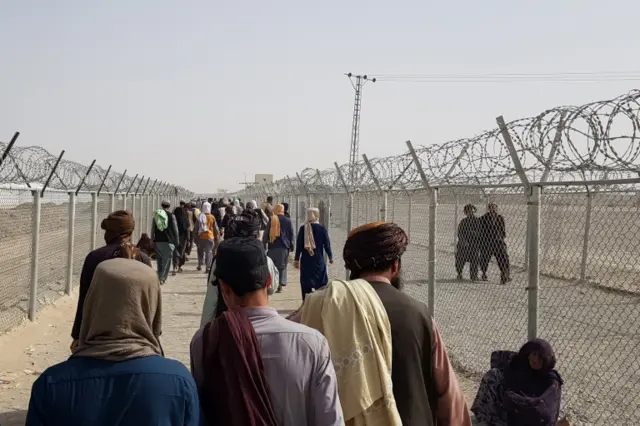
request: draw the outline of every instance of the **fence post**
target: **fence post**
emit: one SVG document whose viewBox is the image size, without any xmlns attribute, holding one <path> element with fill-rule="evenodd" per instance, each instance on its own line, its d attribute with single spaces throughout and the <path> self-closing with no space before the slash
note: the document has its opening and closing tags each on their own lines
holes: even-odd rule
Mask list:
<svg viewBox="0 0 640 426">
<path fill-rule="evenodd" d="M 455 197 L 455 210 L 454 214 L 453 233 L 453 246 L 455 250 L 457 243 L 458 236 L 457 232 L 457 228 L 459 220 L 459 196 L 456 192 Z"/>
<path fill-rule="evenodd" d="M 32 243 L 31 266 L 30 287 L 29 300 L 28 317 L 30 321 L 35 321 L 36 318 L 37 304 L 38 274 L 39 258 L 39 254 L 41 207 L 41 192 L 39 189 L 32 191 L 33 198 L 32 225 Z"/>
<path fill-rule="evenodd" d="M 73 261 L 75 233 L 75 220 L 76 200 L 76 196 L 74 192 L 69 192 L 68 225 L 68 240 L 67 263 L 66 279 L 65 294 L 70 295 L 72 291 L 73 273 Z"/>
<path fill-rule="evenodd" d="M 428 258 L 428 307 L 430 315 L 435 319 L 435 283 L 436 253 L 437 208 L 438 202 L 438 192 L 437 188 L 431 188 L 430 194 L 429 213 L 429 235 Z"/>
<path fill-rule="evenodd" d="M 409 197 L 408 216 L 408 231 L 407 233 L 409 238 L 411 238 L 412 217 L 413 200 L 412 195 L 413 194 L 409 193 Z"/>
<path fill-rule="evenodd" d="M 528 222 L 527 231 L 529 246 L 528 281 L 528 341 L 537 338 L 538 322 L 538 300 L 539 278 L 539 249 L 540 227 L 540 212 L 541 190 L 541 186 L 529 186 L 530 193 L 528 203 Z"/>
<path fill-rule="evenodd" d="M 299 229 L 300 209 L 300 202 L 299 195 L 296 194 L 295 198 L 296 208 L 296 217 L 295 222 L 296 226 L 295 231 L 296 236 Z"/>
<path fill-rule="evenodd" d="M 381 220 L 385 222 L 387 221 L 388 217 L 387 210 L 388 212 L 388 191 L 384 191 L 383 194 L 382 206 L 381 211 Z"/>
<path fill-rule="evenodd" d="M 91 231 L 92 229 L 91 236 L 91 250 L 95 250 L 97 242 L 97 225 L 98 219 L 97 214 L 98 200 L 96 191 L 91 193 L 92 199 L 92 208 Z"/>
<path fill-rule="evenodd" d="M 589 244 L 591 222 L 592 208 L 592 202 L 593 196 L 589 188 L 587 186 L 587 201 L 585 222 L 585 226 L 583 240 L 583 246 L 581 263 L 580 276 L 580 280 L 584 282 L 586 279 L 586 271 L 588 258 Z"/>
<path fill-rule="evenodd" d="M 391 221 L 394 222 L 395 222 L 395 210 L 396 198 L 396 194 L 394 193 L 392 194 L 391 213 Z"/>
<path fill-rule="evenodd" d="M 132 197 L 132 210 L 131 210 L 134 221 L 136 218 L 136 194 L 134 193 Z M 132 236 L 132 237 L 135 242 L 136 229 L 134 227 L 134 232 Z"/>
<path fill-rule="evenodd" d="M 109 194 L 110 212 L 112 212 L 116 210 L 115 207 L 115 200 L 116 194 L 112 193 L 110 194 Z"/>
<path fill-rule="evenodd" d="M 353 192 L 349 192 L 348 194 L 349 200 L 348 198 L 347 213 L 347 228 L 346 232 L 347 236 L 347 238 L 352 229 L 353 219 L 353 210 L 354 196 Z M 345 268 L 345 273 L 346 275 L 345 277 L 348 281 L 350 278 L 350 272 L 349 270 Z"/>
</svg>

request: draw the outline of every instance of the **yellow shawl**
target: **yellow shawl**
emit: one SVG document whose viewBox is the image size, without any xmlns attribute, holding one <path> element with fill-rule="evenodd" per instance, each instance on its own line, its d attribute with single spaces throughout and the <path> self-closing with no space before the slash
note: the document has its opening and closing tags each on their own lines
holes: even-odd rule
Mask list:
<svg viewBox="0 0 640 426">
<path fill-rule="evenodd" d="M 333 281 L 324 288 L 308 295 L 302 308 L 302 323 L 320 331 L 327 338 L 331 351 L 337 378 L 339 394 L 347 426 L 402 426 L 393 394 L 391 375 L 392 353 L 390 324 L 386 311 L 379 297 L 368 282 L 361 280 Z"/>
<path fill-rule="evenodd" d="M 281 204 L 277 204 L 279 205 L 274 206 L 272 214 L 270 227 L 269 234 L 269 242 L 274 243 L 277 238 L 281 236 L 280 222 L 278 216 L 284 215 L 284 206 Z"/>
</svg>

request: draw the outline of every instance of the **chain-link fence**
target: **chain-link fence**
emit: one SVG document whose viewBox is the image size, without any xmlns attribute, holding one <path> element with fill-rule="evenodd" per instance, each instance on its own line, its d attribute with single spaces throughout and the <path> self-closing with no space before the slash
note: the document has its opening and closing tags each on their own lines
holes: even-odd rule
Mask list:
<svg viewBox="0 0 640 426">
<path fill-rule="evenodd" d="M 436 320 L 457 371 L 477 381 L 490 366 L 490 354 L 496 350 L 516 350 L 529 339 L 539 337 L 549 340 L 556 350 L 558 369 L 564 380 L 562 409 L 573 425 L 640 424 L 640 322 L 640 278 L 636 260 L 640 255 L 640 137 L 640 90 L 615 99 L 586 105 L 554 108 L 534 117 L 506 123 L 498 116 L 498 128 L 471 138 L 415 148 L 407 141 L 408 152 L 398 156 L 370 159 L 325 170 L 309 169 L 269 184 L 257 184 L 238 194 L 243 198 L 264 199 L 268 194 L 290 203 L 297 230 L 305 221 L 305 209 L 310 205 L 330 213 L 323 222 L 328 228 L 336 262 L 329 266 L 329 278 L 344 278 L 345 272 L 340 258 L 348 233 L 359 225 L 383 219 L 399 224 L 409 235 L 410 244 L 401 262 L 406 292 L 427 304 Z"/>
<path fill-rule="evenodd" d="M 112 211 L 122 209 L 131 211 L 136 221 L 133 242 L 137 241 L 143 232 L 150 232 L 152 210 L 159 207 L 161 200 L 168 199 L 174 206 L 182 197 L 187 198 L 193 195 L 181 188 L 136 176 L 132 179 L 123 174 L 110 173 L 111 167 L 105 170 L 93 165 L 87 167 L 51 156 L 44 149 L 36 147 L 18 148 L 12 142 L 8 144 L 0 143 L 0 242 L 0 333 L 11 329 L 27 317 L 34 321 L 39 308 L 61 295 L 68 294 L 77 286 L 85 257 L 92 250 L 105 244 L 99 223 Z"/>
</svg>

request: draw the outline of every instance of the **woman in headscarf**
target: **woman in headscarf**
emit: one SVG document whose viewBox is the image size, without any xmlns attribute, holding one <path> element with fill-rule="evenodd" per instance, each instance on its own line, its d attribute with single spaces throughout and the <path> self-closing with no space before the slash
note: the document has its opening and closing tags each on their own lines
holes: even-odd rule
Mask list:
<svg viewBox="0 0 640 426">
<path fill-rule="evenodd" d="M 234 215 L 239 215 L 243 210 L 240 204 L 240 203 L 239 199 L 235 199 L 233 203 L 233 211 Z"/>
<path fill-rule="evenodd" d="M 106 245 L 90 252 L 86 257 L 83 264 L 80 280 L 79 294 L 76 313 L 71 334 L 72 339 L 71 350 L 76 346 L 78 342 L 83 315 L 84 302 L 92 282 L 95 270 L 100 263 L 106 260 L 115 258 L 122 257 L 122 248 L 130 243 L 131 236 L 135 228 L 135 222 L 133 217 L 129 211 L 120 210 L 110 214 L 101 223 L 101 229 L 105 231 L 104 238 Z M 137 250 L 134 259 L 144 263 L 150 267 L 152 267 L 151 261 L 148 255 L 141 251 Z"/>
<path fill-rule="evenodd" d="M 293 226 L 290 218 L 284 216 L 284 206 L 278 203 L 273 209 L 273 213 L 270 219 L 269 225 L 265 231 L 263 237 L 263 241 L 267 250 L 267 254 L 272 260 L 278 269 L 280 286 L 278 292 L 282 291 L 283 287 L 287 285 L 287 268 L 290 251 L 294 249 L 293 236 Z"/>
<path fill-rule="evenodd" d="M 32 388 L 26 425 L 31 426 L 41 425 L 56 426 L 81 425 L 105 426 L 120 425 L 149 425 L 196 426 L 200 424 L 199 403 L 196 385 L 190 373 L 182 363 L 164 358 L 159 338 L 161 334 L 161 294 L 158 277 L 153 269 L 135 261 L 120 258 L 103 261 L 95 270 L 93 281 L 86 298 L 79 342 L 70 359 L 49 368 L 36 380 Z"/>
<path fill-rule="evenodd" d="M 260 213 L 261 210 L 256 208 L 255 210 L 246 209 L 241 215 L 233 217 L 227 228 L 225 240 L 227 240 L 238 237 L 245 238 L 258 238 L 261 224 Z M 214 318 L 218 317 L 227 309 L 219 289 L 219 284 L 214 272 L 216 263 L 215 258 L 208 276 L 208 282 L 201 320 L 201 327 Z M 271 280 L 271 285 L 268 290 L 268 295 L 272 295 L 279 287 L 279 275 L 278 270 L 271 259 L 267 257 L 267 261 Z"/>
<path fill-rule="evenodd" d="M 345 424 L 349 426 L 403 426 L 394 398 L 391 374 L 392 362 L 391 328 L 388 316 L 380 298 L 370 284 L 363 279 L 349 281 L 333 281 L 325 287 L 308 295 L 301 309 L 301 323 L 319 331 L 327 338 L 336 370 L 340 400 L 343 409 Z"/>
<path fill-rule="evenodd" d="M 302 293 L 302 299 L 304 300 L 306 295 L 317 289 L 326 285 L 328 281 L 327 268 L 324 257 L 325 250 L 330 263 L 333 263 L 333 256 L 329 236 L 326 228 L 319 223 L 319 209 L 313 208 L 307 209 L 307 221 L 300 229 L 297 235 L 297 238 L 294 267 L 301 269 L 300 278 Z"/>
<path fill-rule="evenodd" d="M 535 339 L 524 344 L 518 353 L 507 351 L 497 351 L 491 354 L 491 368 L 482 378 L 479 389 L 471 409 L 478 421 L 490 426 L 532 425 L 555 426 L 559 416 L 562 380 L 555 368 L 556 360 L 553 349 L 547 341 L 540 339 Z"/>
<path fill-rule="evenodd" d="M 215 219 L 211 212 L 212 205 L 206 201 L 202 207 L 202 212 L 198 216 L 196 222 L 197 241 L 198 261 L 197 271 L 201 271 L 204 264 L 205 270 L 208 273 L 211 267 L 216 241 L 220 241 L 219 230 Z"/>
</svg>

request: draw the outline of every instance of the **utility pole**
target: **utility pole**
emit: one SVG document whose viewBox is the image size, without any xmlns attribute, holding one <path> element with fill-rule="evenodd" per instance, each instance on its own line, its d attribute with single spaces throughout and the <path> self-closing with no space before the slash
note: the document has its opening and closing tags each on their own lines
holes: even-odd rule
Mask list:
<svg viewBox="0 0 640 426">
<path fill-rule="evenodd" d="M 359 132 L 362 92 L 363 86 L 369 81 L 376 83 L 376 78 L 371 79 L 366 75 L 355 75 L 349 73 L 345 74 L 349 79 L 355 91 L 355 95 L 351 139 L 349 165 L 349 180 L 352 185 L 357 181 L 356 170 L 355 166 L 359 157 Z"/>
</svg>

